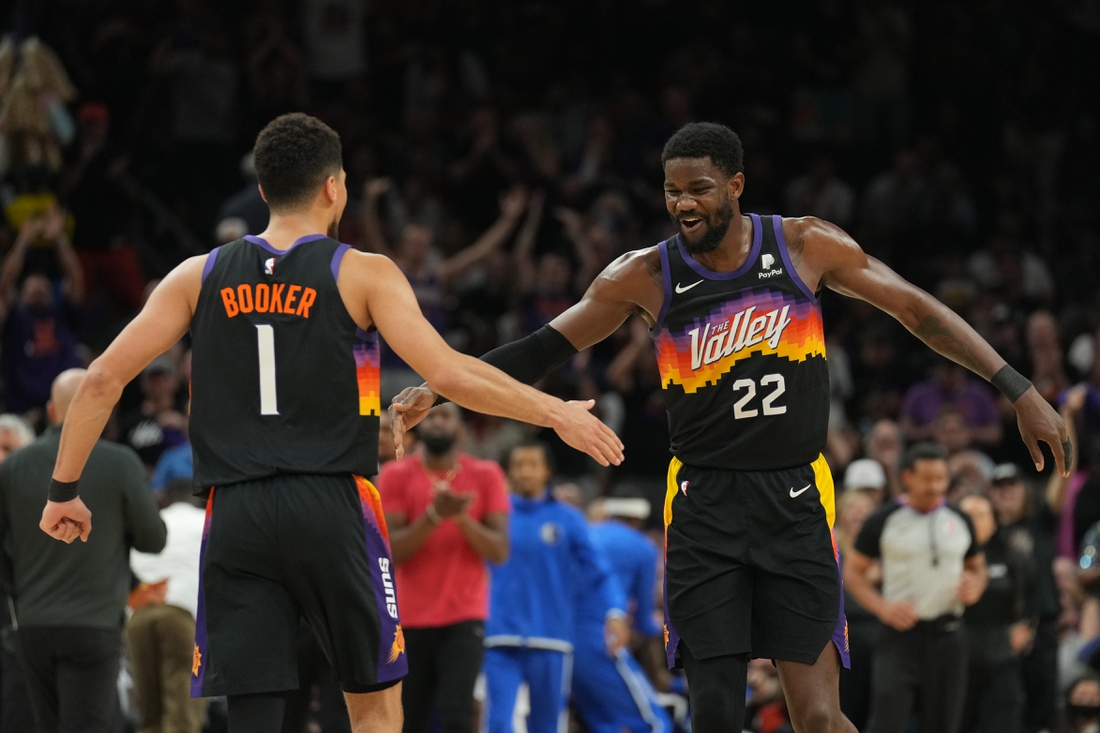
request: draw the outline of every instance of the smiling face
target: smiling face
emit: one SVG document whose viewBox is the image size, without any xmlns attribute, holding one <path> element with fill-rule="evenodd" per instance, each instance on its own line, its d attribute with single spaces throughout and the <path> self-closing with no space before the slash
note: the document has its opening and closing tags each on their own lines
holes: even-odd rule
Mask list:
<svg viewBox="0 0 1100 733">
<path fill-rule="evenodd" d="M 728 177 L 708 157 L 698 158 L 673 158 L 664 163 L 665 181 L 664 186 L 666 207 L 673 221 L 677 223 L 686 249 L 692 254 L 704 254 L 718 248 L 727 232 L 734 216 L 739 214 L 737 201 L 743 189 L 744 177 L 740 172 Z"/>
</svg>

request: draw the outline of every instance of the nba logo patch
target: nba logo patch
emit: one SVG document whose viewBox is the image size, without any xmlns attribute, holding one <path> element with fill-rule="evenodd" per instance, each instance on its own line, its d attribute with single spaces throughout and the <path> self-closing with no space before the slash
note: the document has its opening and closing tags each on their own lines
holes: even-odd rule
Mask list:
<svg viewBox="0 0 1100 733">
<path fill-rule="evenodd" d="M 266 275 L 274 275 L 275 257 L 265 260 L 264 271 Z"/>
</svg>

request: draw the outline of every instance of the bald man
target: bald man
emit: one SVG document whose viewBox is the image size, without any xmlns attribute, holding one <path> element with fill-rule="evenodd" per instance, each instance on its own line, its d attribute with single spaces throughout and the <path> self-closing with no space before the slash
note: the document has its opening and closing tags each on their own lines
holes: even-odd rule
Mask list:
<svg viewBox="0 0 1100 733">
<path fill-rule="evenodd" d="M 61 426 L 85 370 L 73 369 L 61 373 L 53 382 L 47 411 L 52 424 L 39 440 L 10 456 L 0 467 L 0 580 L 14 600 L 17 656 L 22 665 L 39 731 L 111 730 L 117 711 L 116 685 L 124 611 L 130 588 L 129 549 L 157 553 L 165 546 L 166 530 L 145 480 L 142 463 L 133 449 L 102 441 L 95 443 L 82 479 L 88 506 L 96 515 L 96 533 L 83 543 L 59 544 L 39 529 L 44 485 L 48 484 L 58 452 Z"/>
</svg>

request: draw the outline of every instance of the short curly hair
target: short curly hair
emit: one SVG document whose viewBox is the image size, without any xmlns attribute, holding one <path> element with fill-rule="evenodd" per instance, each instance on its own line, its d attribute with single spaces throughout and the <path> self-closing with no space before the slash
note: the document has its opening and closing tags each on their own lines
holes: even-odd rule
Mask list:
<svg viewBox="0 0 1100 733">
<path fill-rule="evenodd" d="M 709 157 L 714 165 L 727 176 L 731 177 L 737 173 L 744 173 L 743 148 L 740 138 L 731 128 L 718 123 L 703 122 L 686 124 L 673 134 L 665 144 L 661 159 L 662 165 L 673 159 L 680 158 L 700 158 Z"/>
<path fill-rule="evenodd" d="M 311 202 L 318 189 L 329 176 L 338 176 L 342 166 L 342 146 L 338 134 L 317 118 L 301 113 L 291 113 L 279 116 L 266 125 L 257 136 L 254 153 L 256 175 L 268 205 L 273 211 L 298 208 Z"/>
</svg>

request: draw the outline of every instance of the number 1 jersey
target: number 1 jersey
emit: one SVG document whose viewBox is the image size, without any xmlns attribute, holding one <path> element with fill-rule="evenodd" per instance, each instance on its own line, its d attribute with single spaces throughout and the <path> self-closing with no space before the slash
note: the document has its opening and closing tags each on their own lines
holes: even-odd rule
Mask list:
<svg viewBox="0 0 1100 733">
<path fill-rule="evenodd" d="M 355 474 L 369 477 L 376 473 L 379 424 L 379 349 L 377 332 L 361 330 L 349 316 L 337 287 L 338 268 L 349 247 L 320 234 L 301 238 L 285 251 L 276 250 L 261 238 L 249 236 L 214 249 L 207 258 L 192 328 L 192 364 L 190 428 L 196 485 L 206 488 L 281 474 Z"/>
<path fill-rule="evenodd" d="M 734 272 L 719 273 L 708 270 L 692 258 L 683 247 L 679 235 L 659 245 L 666 298 L 652 334 L 667 405 L 672 453 L 687 465 L 732 470 L 775 470 L 808 464 L 816 460 L 826 444 L 829 408 L 829 383 L 821 315 L 817 298 L 798 277 L 790 260 L 779 216 L 751 216 L 754 243 L 744 264 Z"/>
</svg>

